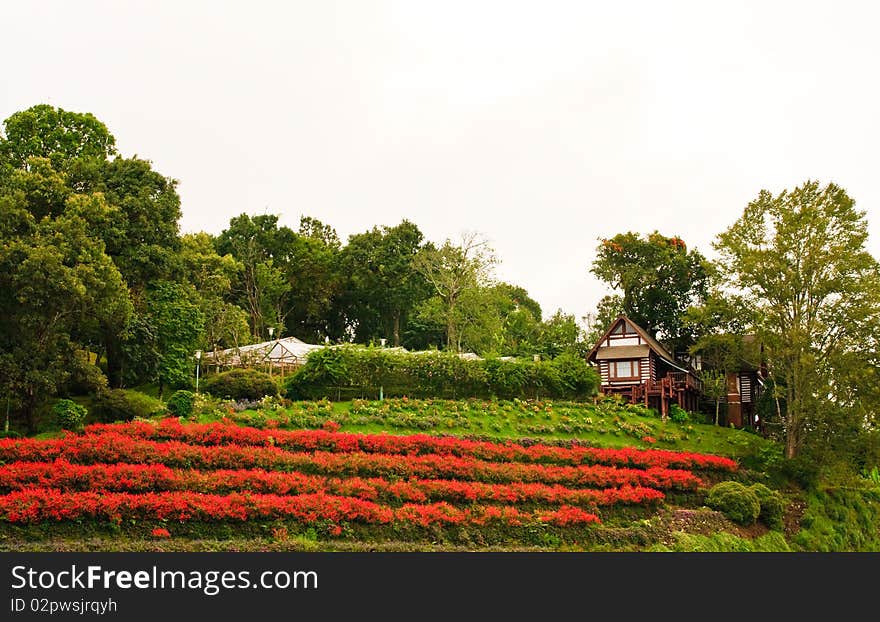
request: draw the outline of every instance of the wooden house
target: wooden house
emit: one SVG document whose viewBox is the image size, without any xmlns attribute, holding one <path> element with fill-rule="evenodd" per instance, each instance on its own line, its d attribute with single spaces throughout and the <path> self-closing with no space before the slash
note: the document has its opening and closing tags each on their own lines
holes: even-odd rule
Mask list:
<svg viewBox="0 0 880 622">
<path fill-rule="evenodd" d="M 695 411 L 700 407 L 701 383 L 693 368 L 688 363 L 678 360 L 652 336 L 626 316 L 620 315 L 588 354 L 587 360 L 598 368 L 601 379 L 601 391 L 605 394 L 615 394 L 622 395 L 633 403 L 642 403 L 648 407 L 654 408 L 665 417 L 672 403 L 686 410 Z"/>
<path fill-rule="evenodd" d="M 743 351 L 751 347 L 760 362 L 756 365 L 744 360 L 740 361 L 737 370 L 726 372 L 727 388 L 726 402 L 727 423 L 739 427 L 745 427 L 756 428 L 760 427 L 756 409 L 757 403 L 764 386 L 764 380 L 767 376 L 767 370 L 764 364 L 763 349 L 760 344 L 757 344 L 753 335 L 745 335 L 743 339 Z"/>
</svg>

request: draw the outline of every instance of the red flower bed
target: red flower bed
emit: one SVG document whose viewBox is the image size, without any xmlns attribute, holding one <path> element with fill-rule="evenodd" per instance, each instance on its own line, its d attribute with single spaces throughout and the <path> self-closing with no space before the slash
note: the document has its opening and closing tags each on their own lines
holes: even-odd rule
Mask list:
<svg viewBox="0 0 880 622">
<path fill-rule="evenodd" d="M 59 521 L 92 518 L 115 521 L 134 519 L 225 521 L 242 521 L 256 519 L 295 518 L 306 522 L 325 521 L 336 523 L 348 521 L 370 524 L 409 523 L 425 526 L 436 524 L 485 524 L 491 520 L 511 525 L 547 519 L 548 513 L 523 513 L 513 507 L 498 508 L 477 506 L 461 508 L 442 502 L 431 504 L 408 504 L 396 509 L 369 501 L 321 494 L 291 496 L 247 494 L 215 495 L 185 492 L 174 492 L 133 494 L 129 493 L 63 492 L 53 489 L 27 489 L 0 496 L 0 515 L 12 523 L 34 523 L 48 520 Z M 568 524 L 599 523 L 598 516 L 578 510 L 568 512 Z"/>
<path fill-rule="evenodd" d="M 688 469 L 734 470 L 737 464 L 728 458 L 660 450 L 610 449 L 473 441 L 449 437 L 343 434 L 332 429 L 300 431 L 264 430 L 217 424 L 184 426 L 171 418 L 158 425 L 143 422 L 89 426 L 84 435 L 69 434 L 61 439 L 0 439 L 0 522 L 21 523 L 91 519 L 103 520 L 232 521 L 292 519 L 307 523 L 324 522 L 331 534 L 342 535 L 341 523 L 413 526 L 531 525 L 542 522 L 561 528 L 599 523 L 599 517 L 589 510 L 622 504 L 639 505 L 662 501 L 665 490 L 693 491 L 703 482 Z M 154 537 L 168 537 L 165 529 L 158 526 Z"/>
<path fill-rule="evenodd" d="M 417 502 L 444 500 L 458 502 L 493 501 L 507 503 L 541 502 L 580 505 L 604 505 L 648 503 L 661 500 L 664 496 L 659 490 L 640 486 L 626 486 L 602 489 L 573 489 L 558 485 L 516 482 L 508 484 L 496 484 L 437 479 L 415 479 L 391 482 L 381 478 L 340 478 L 291 472 L 276 472 L 257 469 L 203 471 L 173 469 L 163 465 L 102 464 L 79 465 L 60 460 L 50 463 L 17 462 L 0 466 L 0 490 L 19 490 L 36 487 L 75 491 L 89 491 L 145 492 L 169 490 L 211 493 L 226 493 L 241 491 L 287 495 L 292 494 L 323 493 L 375 500 L 381 497 L 386 499 Z"/>
<path fill-rule="evenodd" d="M 642 469 L 593 465 L 564 466 L 510 462 L 495 462 L 459 456 L 434 454 L 416 455 L 367 453 L 293 452 L 270 446 L 266 447 L 231 445 L 208 446 L 190 445 L 177 441 L 148 441 L 110 432 L 100 435 L 68 436 L 62 439 L 44 440 L 29 439 L 0 443 L 0 460 L 48 461 L 59 458 L 78 463 L 112 463 L 116 462 L 158 464 L 183 468 L 218 469 L 246 467 L 297 471 L 329 475 L 352 476 L 447 478 L 497 482 L 533 482 L 584 486 L 613 487 L 635 485 L 661 489 L 694 490 L 701 484 L 701 480 L 689 471 L 654 466 Z"/>
<path fill-rule="evenodd" d="M 560 447 L 542 444 L 527 446 L 511 442 L 501 443 L 424 435 L 406 435 L 339 433 L 331 430 L 262 430 L 217 423 L 183 425 L 178 420 L 169 418 L 162 421 L 157 425 L 144 422 L 135 422 L 124 424 L 97 424 L 86 427 L 86 434 L 122 433 L 129 436 L 147 439 L 176 440 L 199 445 L 220 445 L 231 444 L 261 446 L 271 445 L 302 451 L 360 452 L 395 454 L 436 454 L 478 458 L 491 461 L 552 463 L 569 465 L 600 464 L 613 466 L 658 467 L 734 471 L 737 467 L 736 462 L 727 457 L 666 450 L 629 448 L 613 449 L 572 446 Z"/>
</svg>

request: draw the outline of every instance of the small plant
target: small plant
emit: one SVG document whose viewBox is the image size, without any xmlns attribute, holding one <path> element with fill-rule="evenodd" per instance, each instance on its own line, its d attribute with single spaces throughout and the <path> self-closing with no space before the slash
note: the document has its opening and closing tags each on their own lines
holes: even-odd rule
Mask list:
<svg viewBox="0 0 880 622">
<path fill-rule="evenodd" d="M 88 413 L 87 409 L 69 399 L 61 399 L 52 407 L 52 412 L 56 420 L 62 429 L 69 430 L 77 430 L 81 428 Z"/>
<path fill-rule="evenodd" d="M 781 495 L 777 492 L 773 491 L 763 484 L 757 483 L 748 488 L 758 497 L 760 505 L 759 519 L 772 529 L 777 530 L 781 529 L 783 525 L 783 517 L 785 508 L 785 504 Z"/>
<path fill-rule="evenodd" d="M 195 396 L 192 392 L 185 390 L 178 390 L 169 398 L 166 404 L 169 412 L 174 416 L 187 418 L 192 415 L 194 406 Z"/>
<path fill-rule="evenodd" d="M 676 423 L 680 424 L 684 424 L 689 422 L 690 418 L 687 412 L 676 404 L 672 404 L 670 408 L 669 416 L 670 420 Z"/>
<path fill-rule="evenodd" d="M 714 486 L 710 489 L 706 505 L 721 512 L 731 520 L 742 525 L 749 525 L 754 524 L 760 514 L 761 508 L 761 503 L 757 494 L 739 482 L 727 481 Z"/>
</svg>

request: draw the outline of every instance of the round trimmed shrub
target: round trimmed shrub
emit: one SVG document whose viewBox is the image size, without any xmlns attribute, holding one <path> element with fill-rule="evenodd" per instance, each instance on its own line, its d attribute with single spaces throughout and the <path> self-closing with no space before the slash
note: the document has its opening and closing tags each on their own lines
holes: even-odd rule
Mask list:
<svg viewBox="0 0 880 622">
<path fill-rule="evenodd" d="M 179 417 L 189 417 L 193 412 L 195 396 L 191 391 L 185 390 L 178 390 L 169 398 L 166 404 L 168 411 L 173 415 Z"/>
<path fill-rule="evenodd" d="M 756 521 L 760 513 L 761 506 L 758 496 L 751 490 L 739 482 L 729 481 L 717 484 L 710 489 L 707 501 L 708 506 L 721 512 L 731 520 L 742 525 L 751 525 Z"/>
<path fill-rule="evenodd" d="M 272 396 L 278 396 L 278 386 L 274 378 L 263 372 L 252 369 L 234 369 L 205 378 L 204 387 L 205 391 L 215 397 L 239 400 L 257 400 L 267 395 Z"/>
<path fill-rule="evenodd" d="M 783 525 L 783 517 L 785 508 L 785 504 L 781 495 L 777 492 L 760 483 L 756 483 L 748 488 L 758 497 L 760 505 L 759 520 L 772 529 L 781 529 Z"/>
<path fill-rule="evenodd" d="M 81 428 L 88 413 L 86 408 L 69 399 L 60 399 L 52 408 L 52 413 L 61 428 L 67 430 L 77 430 Z"/>
<path fill-rule="evenodd" d="M 97 392 L 91 413 L 100 421 L 106 423 L 118 421 L 130 421 L 136 418 L 147 418 L 164 413 L 165 409 L 160 401 L 137 391 L 121 389 L 110 389 Z"/>
</svg>

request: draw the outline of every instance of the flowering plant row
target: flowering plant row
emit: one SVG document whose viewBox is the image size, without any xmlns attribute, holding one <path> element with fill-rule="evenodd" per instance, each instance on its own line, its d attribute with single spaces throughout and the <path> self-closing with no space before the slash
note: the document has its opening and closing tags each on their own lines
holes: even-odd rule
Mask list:
<svg viewBox="0 0 880 622">
<path fill-rule="evenodd" d="M 157 425 L 145 422 L 134 422 L 123 424 L 97 424 L 86 427 L 86 433 L 99 435 L 113 432 L 146 439 L 176 440 L 199 445 L 217 445 L 232 444 L 262 446 L 271 445 L 302 451 L 323 450 L 337 452 L 353 452 L 419 454 L 427 453 L 473 457 L 494 461 L 534 462 L 575 465 L 586 464 L 602 464 L 614 466 L 655 467 L 733 471 L 737 469 L 737 463 L 729 458 L 713 455 L 665 450 L 628 448 L 614 449 L 573 446 L 563 447 L 541 444 L 526 446 L 512 442 L 500 443 L 419 434 L 409 435 L 340 433 L 323 430 L 264 430 L 217 423 L 182 425 L 177 419 L 167 418 Z"/>
<path fill-rule="evenodd" d="M 282 472 L 251 469 L 206 471 L 173 469 L 161 464 L 104 464 L 80 465 L 59 460 L 45 463 L 17 462 L 0 466 L 0 489 L 7 491 L 38 487 L 74 491 L 109 491 L 132 492 L 183 491 L 210 493 L 228 493 L 239 491 L 285 495 L 319 493 L 356 497 L 362 499 L 419 502 L 444 500 L 454 502 L 490 501 L 516 504 L 530 502 L 577 505 L 592 505 L 639 504 L 655 502 L 664 498 L 664 493 L 651 488 L 626 485 L 618 488 L 594 489 L 573 489 L 558 485 L 516 482 L 508 484 L 496 484 L 437 479 L 413 479 L 405 481 L 390 481 L 380 478 L 338 478 L 292 472 Z"/>
<path fill-rule="evenodd" d="M 606 488 L 635 485 L 661 489 L 694 490 L 701 484 L 701 480 L 689 471 L 656 467 L 641 469 L 595 465 L 566 466 L 509 462 L 491 462 L 475 458 L 436 454 L 414 455 L 369 453 L 293 452 L 273 446 L 250 446 L 230 445 L 208 446 L 191 445 L 177 441 L 160 442 L 133 438 L 127 435 L 109 432 L 101 435 L 68 436 L 61 439 L 42 440 L 30 439 L 0 439 L 0 461 L 49 461 L 59 458 L 78 463 L 136 463 L 157 464 L 185 468 L 213 469 L 232 468 L 260 468 L 342 476 L 370 476 L 408 478 L 447 478 L 499 482 L 532 482 Z"/>
<path fill-rule="evenodd" d="M 290 496 L 263 494 L 244 494 L 216 495 L 188 492 L 171 492 L 136 494 L 120 492 L 64 492 L 54 489 L 23 489 L 0 497 L 0 517 L 11 523 L 30 523 L 88 518 L 113 521 L 150 519 L 185 521 L 242 521 L 254 519 L 297 519 L 305 522 L 328 521 L 333 523 L 352 522 L 372 524 L 410 523 L 422 526 L 439 525 L 483 525 L 494 522 L 513 526 L 536 522 L 542 522 L 563 526 L 599 523 L 597 515 L 569 506 L 563 506 L 555 510 L 542 510 L 534 513 L 522 512 L 511 506 L 477 506 L 459 508 L 444 502 L 429 504 L 408 504 L 395 508 L 356 498 L 327 495 L 322 493 Z"/>
</svg>

